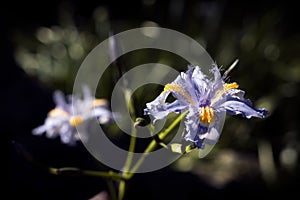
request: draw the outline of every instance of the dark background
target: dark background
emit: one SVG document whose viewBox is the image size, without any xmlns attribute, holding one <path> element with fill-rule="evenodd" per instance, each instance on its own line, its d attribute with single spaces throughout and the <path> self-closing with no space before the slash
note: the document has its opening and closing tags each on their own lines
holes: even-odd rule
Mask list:
<svg viewBox="0 0 300 200">
<path fill-rule="evenodd" d="M 193 37 L 201 36 L 205 42 L 207 51 L 219 63 L 226 66 L 236 58 L 240 59 L 240 65 L 231 77 L 240 83 L 254 101 L 263 97 L 270 105 L 271 115 L 263 121 L 229 117 L 229 122 L 225 126 L 215 154 L 203 161 L 208 163 L 206 168 L 197 161 L 200 167 L 186 172 L 169 168 L 145 174 L 136 175 L 129 185 L 127 199 L 193 199 L 207 196 L 212 198 L 251 197 L 275 197 L 280 194 L 291 195 L 298 192 L 300 151 L 299 126 L 299 78 L 300 74 L 299 45 L 299 16 L 296 3 L 281 1 L 246 2 L 224 1 L 156 1 L 151 5 L 138 1 L 47 1 L 9 1 L 5 6 L 1 5 L 1 38 L 5 40 L 1 42 L 2 95 L 3 105 L 1 118 L 3 135 L 8 136 L 8 186 L 11 192 L 7 195 L 12 199 L 20 198 L 39 199 L 87 199 L 108 188 L 102 179 L 89 177 L 55 176 L 46 172 L 44 166 L 62 167 L 66 166 L 79 167 L 85 169 L 106 169 L 93 159 L 83 146 L 71 147 L 61 144 L 59 139 L 52 140 L 31 135 L 31 130 L 42 123 L 48 112 L 53 107 L 52 94 L 55 89 L 61 89 L 66 92 L 70 92 L 70 88 L 59 81 L 45 84 L 37 77 L 28 75 L 16 61 L 14 55 L 17 46 L 32 45 L 19 39 L 21 34 L 24 38 L 33 38 L 38 27 L 50 27 L 60 22 L 61 13 L 70 12 L 78 30 L 85 30 L 91 21 L 93 10 L 100 5 L 108 9 L 111 28 L 115 32 L 138 27 L 145 21 L 154 21 L 162 27 L 174 29 Z M 215 173 L 223 170 L 225 174 L 215 175 L 226 177 L 225 163 L 214 162 L 219 152 L 228 148 L 239 158 L 245 161 L 244 165 L 231 165 L 239 172 L 221 187 L 217 187 L 210 180 Z M 273 162 L 276 172 L 271 172 L 271 177 L 259 167 L 259 144 L 271 145 Z M 286 167 L 282 162 L 282 151 L 287 148 L 292 149 L 298 156 L 292 167 Z M 247 31 L 256 41 L 253 47 L 243 47 L 240 42 Z M 271 49 L 271 53 L 261 49 L 265 41 L 271 41 L 281 53 Z M 244 174 L 240 167 L 245 165 L 253 167 Z M 247 132 L 248 139 L 243 140 L 244 132 Z M 106 35 L 101 35 L 99 40 L 104 39 Z M 233 53 L 226 54 L 222 50 Z"/>
</svg>

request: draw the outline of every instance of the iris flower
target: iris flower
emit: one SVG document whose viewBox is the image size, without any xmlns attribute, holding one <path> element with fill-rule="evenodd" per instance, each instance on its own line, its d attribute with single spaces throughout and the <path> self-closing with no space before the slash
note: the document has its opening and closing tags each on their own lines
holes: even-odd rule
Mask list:
<svg viewBox="0 0 300 200">
<path fill-rule="evenodd" d="M 108 104 L 106 100 L 102 99 L 97 99 L 93 98 L 90 91 L 88 87 L 83 87 L 83 99 L 80 99 L 73 96 L 69 96 L 67 102 L 64 95 L 61 91 L 56 91 L 54 94 L 54 100 L 56 107 L 49 112 L 44 124 L 32 130 L 33 135 L 42 135 L 44 132 L 48 138 L 54 138 L 60 136 L 62 143 L 73 145 L 80 139 L 77 132 L 76 126 L 82 130 L 87 132 L 87 125 L 90 119 L 97 118 L 100 124 L 104 124 L 110 121 L 112 117 L 112 113 L 107 108 Z M 80 134 L 83 136 L 88 134 Z M 72 110 L 72 105 L 73 107 L 73 113 Z M 85 139 L 87 138 L 80 138 Z"/>
<path fill-rule="evenodd" d="M 237 88 L 240 86 L 235 82 L 231 83 L 225 83 L 226 73 L 222 77 L 216 64 L 213 65 L 209 72 L 212 78 L 210 78 L 204 74 L 198 66 L 190 66 L 185 74 L 183 72 L 171 83 L 165 85 L 163 92 L 153 101 L 146 104 L 146 108 L 143 113 L 154 116 L 154 124 L 156 120 L 165 119 L 170 112 L 181 113 L 188 111 L 188 113 L 185 118 L 185 130 L 183 136 L 185 140 L 193 143 L 197 147 L 204 150 L 205 144 L 214 145 L 218 140 L 220 135 L 219 128 L 225 112 L 235 115 L 240 114 L 244 117 L 249 118 L 253 117 L 264 118 L 268 112 L 264 109 L 258 109 L 253 107 L 250 100 L 244 99 L 244 91 Z M 166 101 L 169 94 L 172 94 L 175 99 L 176 100 L 170 103 Z"/>
</svg>

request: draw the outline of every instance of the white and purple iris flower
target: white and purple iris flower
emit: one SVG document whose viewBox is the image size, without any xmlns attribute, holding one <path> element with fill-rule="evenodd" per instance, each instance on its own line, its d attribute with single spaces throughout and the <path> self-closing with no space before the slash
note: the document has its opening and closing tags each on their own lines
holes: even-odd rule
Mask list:
<svg viewBox="0 0 300 200">
<path fill-rule="evenodd" d="M 108 102 L 104 99 L 96 99 L 92 96 L 90 91 L 88 87 L 83 87 L 83 99 L 77 98 L 73 96 L 68 96 L 67 101 L 64 95 L 61 91 L 56 91 L 54 94 L 54 100 L 56 107 L 49 112 L 44 124 L 32 130 L 33 135 L 42 135 L 44 132 L 48 138 L 55 138 L 60 136 L 62 143 L 73 145 L 80 139 L 76 127 L 85 132 L 88 130 L 88 124 L 90 119 L 97 118 L 100 124 L 104 124 L 109 122 L 113 117 L 112 113 L 108 109 Z M 87 136 L 87 134 L 81 134 L 80 136 Z M 86 138 L 80 138 L 85 140 Z"/>
<path fill-rule="evenodd" d="M 237 83 L 225 83 L 224 79 L 227 77 L 222 77 L 216 64 L 213 65 L 210 71 L 212 78 L 208 78 L 198 67 L 189 66 L 189 67 L 186 73 L 181 73 L 172 83 L 165 85 L 164 90 L 154 101 L 146 104 L 147 107 L 144 111 L 145 114 L 154 116 L 154 122 L 157 120 L 165 119 L 170 112 L 181 113 L 188 111 L 185 120 L 185 124 L 184 139 L 193 143 L 200 149 L 204 149 L 205 144 L 213 145 L 218 141 L 220 134 L 218 126 L 219 127 L 225 112 L 235 115 L 240 114 L 247 118 L 255 117 L 262 118 L 266 117 L 267 111 L 264 109 L 258 109 L 253 107 L 250 100 L 244 99 L 244 91 L 239 89 Z M 166 101 L 170 93 L 175 97 L 175 101 L 171 103 Z"/>
</svg>

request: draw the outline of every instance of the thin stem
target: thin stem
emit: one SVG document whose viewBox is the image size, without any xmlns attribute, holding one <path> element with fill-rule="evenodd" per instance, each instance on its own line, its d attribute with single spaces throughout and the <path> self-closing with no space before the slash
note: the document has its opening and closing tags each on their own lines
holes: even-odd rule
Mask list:
<svg viewBox="0 0 300 200">
<path fill-rule="evenodd" d="M 120 181 L 119 183 L 119 187 L 118 200 L 122 200 L 125 194 L 126 184 L 126 182 L 124 181 Z"/>
<path fill-rule="evenodd" d="M 123 171 L 123 176 L 126 176 L 131 166 L 131 165 L 133 158 L 135 148 L 136 140 L 136 129 L 134 125 L 132 123 L 132 134 L 130 140 L 129 153 L 128 151 L 127 157 Z M 122 179 L 119 183 L 119 192 L 118 199 L 121 200 L 123 199 L 125 193 L 126 187 L 126 182 L 123 180 Z"/>
<path fill-rule="evenodd" d="M 131 99 L 132 93 L 130 89 L 126 89 L 125 87 L 124 92 L 125 102 L 127 103 L 128 109 L 132 119 L 133 119 L 134 122 L 136 117 L 135 115 L 135 111 L 133 99 L 131 102 Z"/>
<path fill-rule="evenodd" d="M 50 173 L 56 175 L 62 175 L 79 176 L 83 175 L 87 176 L 100 177 L 118 181 L 122 180 L 126 180 L 127 178 L 122 175 L 111 171 L 107 172 L 96 171 L 88 170 L 83 170 L 76 168 L 67 167 L 61 168 L 56 168 L 50 167 L 49 170 Z"/>
<path fill-rule="evenodd" d="M 132 133 L 130 141 L 129 151 L 128 154 L 125 165 L 124 169 L 124 173 L 127 173 L 129 171 L 132 161 L 134 153 L 136 142 L 136 129 L 132 124 L 133 129 L 132 127 Z"/>
<path fill-rule="evenodd" d="M 155 141 L 157 140 L 152 140 L 151 142 L 146 149 L 143 154 L 137 162 L 130 171 L 130 175 L 129 173 L 128 176 L 124 176 L 128 179 L 132 178 L 132 177 L 134 174 L 139 168 L 142 164 L 145 159 L 151 151 L 153 151 L 159 144 Z M 158 135 L 159 139 L 163 140 L 164 139 L 165 139 L 168 134 L 177 126 L 186 115 L 188 112 L 188 110 L 177 117 L 170 126 Z"/>
<path fill-rule="evenodd" d="M 110 192 L 111 199 L 113 200 L 117 200 L 117 193 L 114 185 L 112 180 L 107 180 L 108 187 Z"/>
<path fill-rule="evenodd" d="M 57 168 L 45 166 L 45 165 L 39 162 L 37 162 L 27 150 L 25 147 L 20 144 L 16 142 L 13 142 L 14 145 L 17 151 L 29 162 L 40 169 L 46 172 L 56 175 L 78 176 L 87 176 L 100 177 L 117 181 L 123 180 L 127 180 L 127 178 L 121 174 L 113 172 L 114 171 L 105 172 L 89 170 L 83 170 L 78 168 L 70 167 Z"/>
<path fill-rule="evenodd" d="M 134 123 L 132 123 L 131 126 L 132 126 L 130 142 L 129 146 L 129 150 L 127 156 L 124 168 L 122 174 L 124 176 L 126 176 L 129 170 L 130 169 L 134 154 L 136 142 L 136 128 Z M 135 112 L 134 105 L 133 101 L 130 101 L 131 96 L 132 94 L 130 90 L 128 89 L 124 89 L 124 93 L 126 104 L 127 102 L 128 109 L 131 115 L 135 122 L 136 115 L 135 117 Z M 120 180 L 122 181 L 119 181 L 118 199 L 121 200 L 122 200 L 125 194 L 126 186 L 126 181 L 124 180 Z"/>
<path fill-rule="evenodd" d="M 132 161 L 134 153 L 136 142 L 136 129 L 134 123 L 132 123 L 131 126 L 132 126 L 131 131 L 131 135 L 129 148 L 129 152 L 128 152 L 125 164 L 123 171 L 123 174 L 128 172 L 128 171 L 130 168 Z M 124 92 L 125 100 L 127 103 L 129 111 L 134 120 L 135 120 L 135 113 L 134 106 L 132 101 L 130 101 L 131 95 L 132 94 L 130 90 L 126 89 L 124 89 Z"/>
</svg>

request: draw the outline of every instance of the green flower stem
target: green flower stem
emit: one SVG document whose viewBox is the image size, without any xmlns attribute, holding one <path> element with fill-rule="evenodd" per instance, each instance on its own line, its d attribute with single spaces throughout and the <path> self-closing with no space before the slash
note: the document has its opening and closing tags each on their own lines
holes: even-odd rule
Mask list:
<svg viewBox="0 0 300 200">
<path fill-rule="evenodd" d="M 107 180 L 108 187 L 110 192 L 111 199 L 113 200 L 117 200 L 117 192 L 115 187 L 113 183 L 113 180 Z"/>
<path fill-rule="evenodd" d="M 68 167 L 60 168 L 56 168 L 50 167 L 49 170 L 50 173 L 56 175 L 60 175 L 79 176 L 87 176 L 100 177 L 109 179 L 117 181 L 124 180 L 128 179 L 122 175 L 111 171 L 107 172 L 96 171 L 90 170 L 83 170 L 76 168 Z"/>
<path fill-rule="evenodd" d="M 136 142 L 136 129 L 134 125 L 132 123 L 132 134 L 130 139 L 130 143 L 129 150 L 125 164 L 123 173 L 121 174 L 125 177 L 130 169 L 133 158 Z M 121 200 L 123 199 L 125 192 L 126 186 L 126 182 L 123 180 L 122 179 L 119 183 L 119 194 L 118 199 Z"/>
<path fill-rule="evenodd" d="M 136 141 L 136 129 L 133 124 L 132 127 L 132 132 L 131 136 L 130 141 L 129 151 L 127 157 L 126 162 L 125 164 L 123 173 L 127 173 L 129 171 L 132 161 L 135 149 Z"/>
<path fill-rule="evenodd" d="M 123 175 L 124 178 L 127 174 L 131 166 L 135 149 L 136 141 L 136 128 L 134 123 L 132 123 L 131 137 L 130 139 L 129 152 L 128 152 L 125 164 L 122 175 Z M 124 91 L 125 100 L 127 103 L 128 109 L 131 116 L 134 120 L 134 122 L 136 117 L 135 115 L 135 111 L 133 101 L 130 101 L 130 99 L 132 94 L 130 90 L 126 89 Z M 123 199 L 125 193 L 126 187 L 126 181 L 124 180 L 120 180 L 119 183 L 119 188 L 118 199 L 121 200 Z"/>
<path fill-rule="evenodd" d="M 126 182 L 124 181 L 119 181 L 119 189 L 118 196 L 118 200 L 122 200 L 124 198 L 126 186 Z"/>
<path fill-rule="evenodd" d="M 132 177 L 134 174 L 139 168 L 142 164 L 143 162 L 150 152 L 152 152 L 159 144 L 155 141 L 157 140 L 152 140 L 151 142 L 146 149 L 141 157 L 133 167 L 130 171 L 130 175 L 129 173 L 126 177 L 126 173 L 125 176 L 127 179 L 133 178 Z M 181 121 L 186 115 L 189 112 L 187 111 L 178 116 L 176 120 L 174 120 L 172 124 L 166 129 L 163 132 L 159 133 L 158 137 L 162 140 L 166 138 L 166 137 Z"/>
<path fill-rule="evenodd" d="M 124 89 L 124 95 L 126 104 L 127 102 L 128 109 L 132 119 L 133 119 L 134 122 L 136 117 L 135 114 L 135 110 L 133 101 L 130 100 L 132 95 L 132 94 L 131 90 L 127 89 Z"/>
<path fill-rule="evenodd" d="M 136 142 L 136 129 L 134 123 L 132 123 L 130 143 L 129 147 L 129 151 L 127 155 L 127 157 L 123 171 L 123 174 L 127 173 L 129 171 L 132 161 L 134 153 Z M 125 100 L 127 103 L 129 111 L 131 115 L 135 122 L 135 113 L 134 106 L 132 101 L 130 101 L 131 95 L 132 94 L 130 90 L 126 89 L 124 89 L 124 92 Z"/>
</svg>

